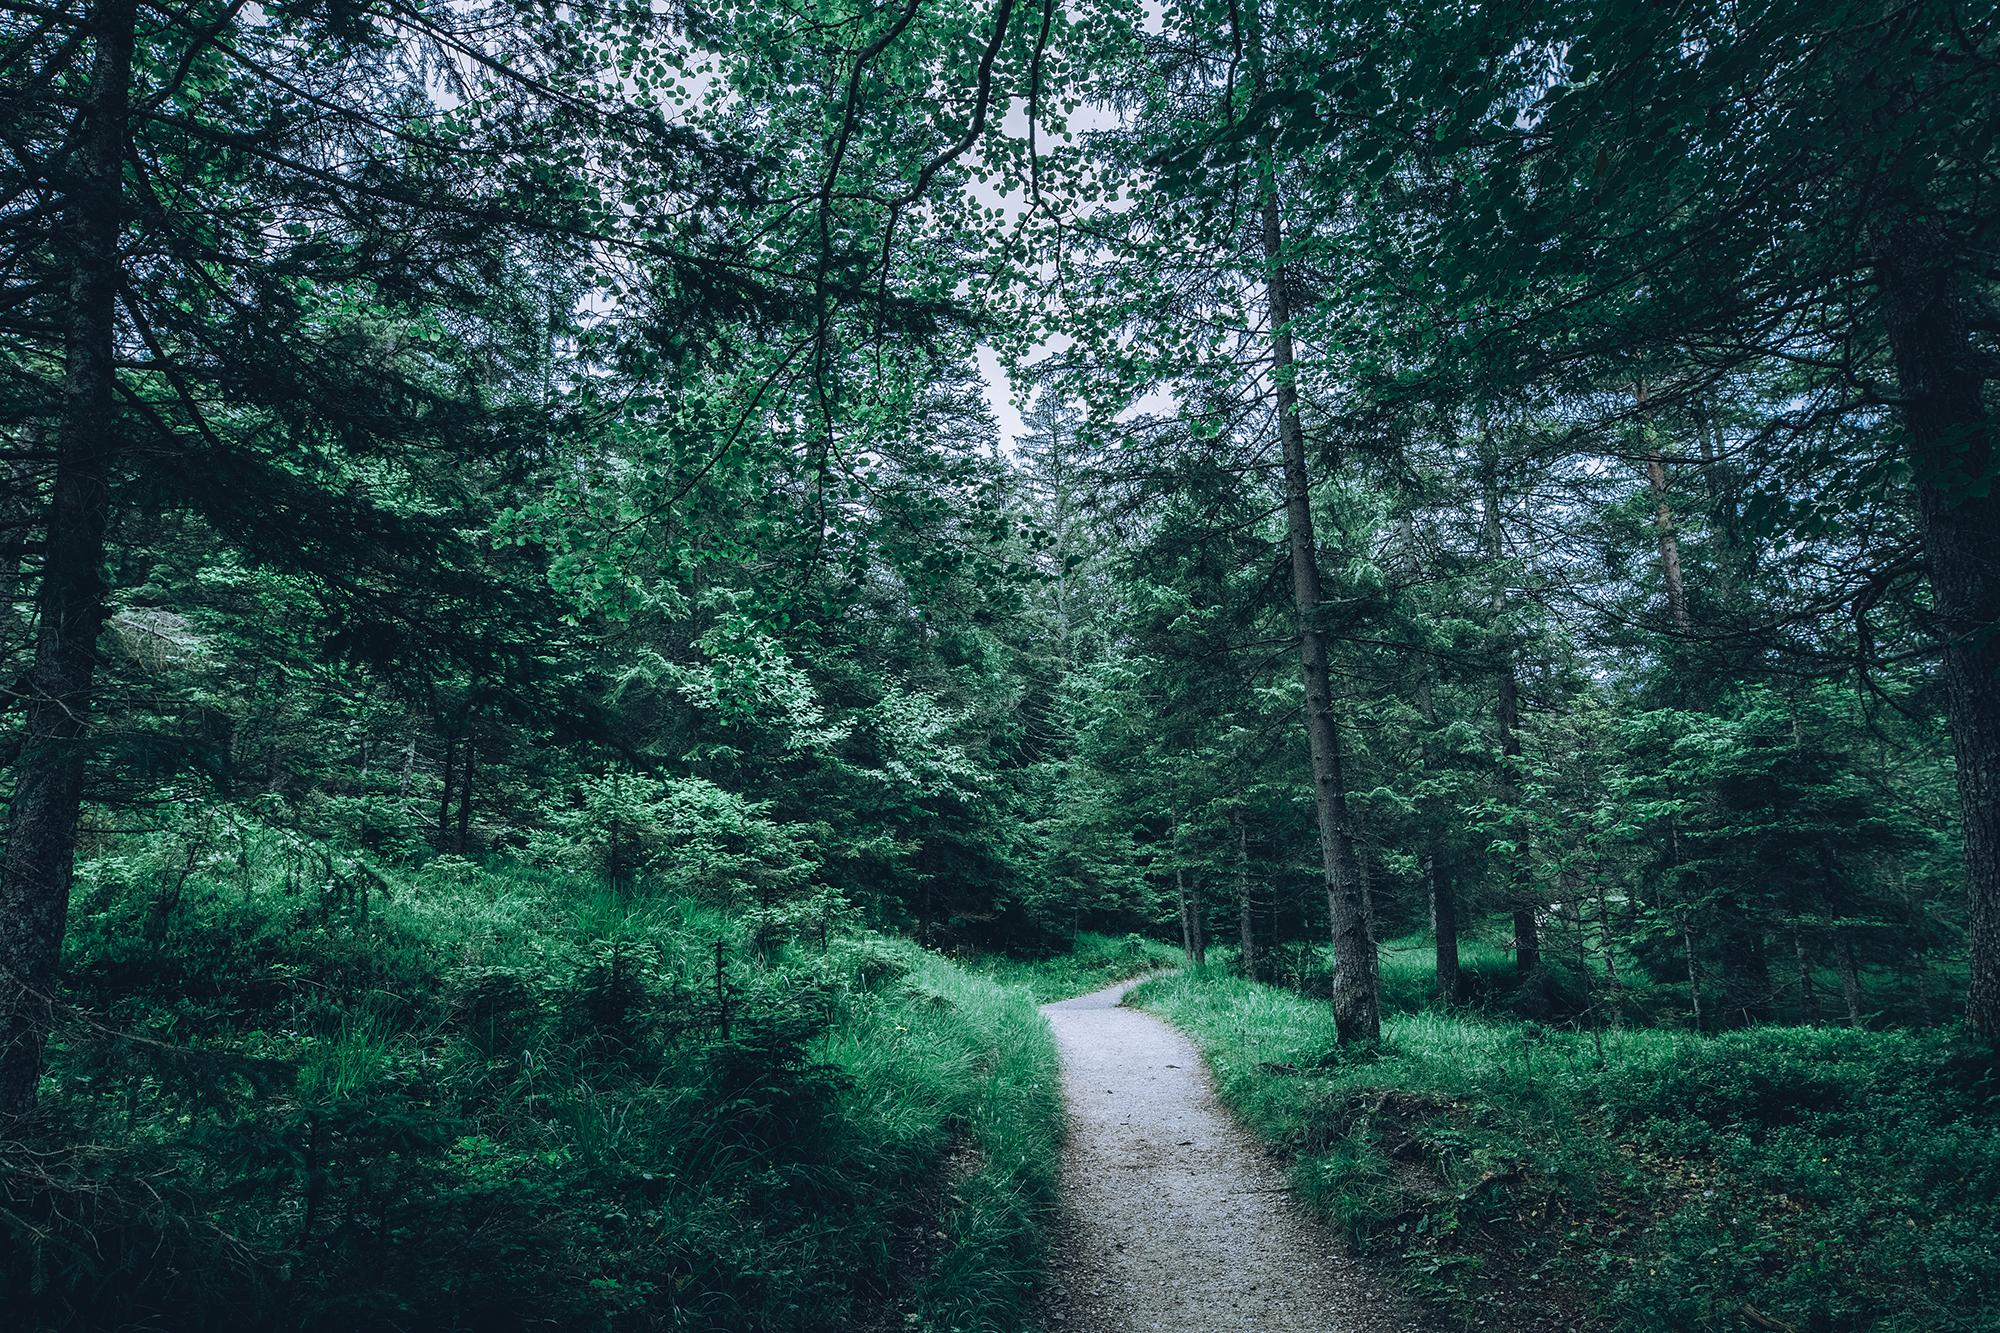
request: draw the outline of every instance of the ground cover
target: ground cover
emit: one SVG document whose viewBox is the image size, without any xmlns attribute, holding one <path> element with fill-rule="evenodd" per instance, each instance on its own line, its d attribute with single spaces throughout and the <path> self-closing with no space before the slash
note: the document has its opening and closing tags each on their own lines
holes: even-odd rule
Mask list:
<svg viewBox="0 0 2000 1333">
<path fill-rule="evenodd" d="M 1061 1110 L 1053 1047 L 1029 997 L 896 939 L 854 930 L 802 931 L 670 894 L 608 894 L 592 879 L 443 857 L 406 875 L 356 866 L 313 880 L 246 869 L 283 860 L 260 847 L 243 867 L 164 876 L 140 854 L 82 866 L 66 962 L 70 1003 L 30 1133 L 0 1148 L 4 1297 L 30 1328 L 321 1329 L 826 1329 L 843 1325 L 952 1330 L 1013 1329 L 1040 1269 L 1043 1218 L 1055 1191 Z"/>
<path fill-rule="evenodd" d="M 1578 1030 L 1470 1013 L 1400 1012 L 1388 1018 L 1379 1044 L 1338 1047 L 1329 1005 L 1310 996 L 1247 982 L 1214 965 L 1148 980 L 1130 998 L 1193 1036 L 1211 1066 L 1224 1102 L 1259 1134 L 1293 1154 L 1293 1186 L 1423 1299 L 1468 1329 L 1764 1330 L 1768 1333 L 1992 1329 L 2000 1320 L 2000 1098 L 1991 1061 L 1945 1032 L 1759 1027 L 1712 1038 L 1663 1029 Z"/>
<path fill-rule="evenodd" d="M 1000 953 L 976 955 L 959 960 L 961 964 L 1006 986 L 1022 989 L 1039 1004 L 1070 998 L 1157 970 L 1181 966 L 1183 951 L 1136 933 L 1117 936 L 1080 931 L 1068 951 L 1037 958 L 1023 958 Z"/>
</svg>

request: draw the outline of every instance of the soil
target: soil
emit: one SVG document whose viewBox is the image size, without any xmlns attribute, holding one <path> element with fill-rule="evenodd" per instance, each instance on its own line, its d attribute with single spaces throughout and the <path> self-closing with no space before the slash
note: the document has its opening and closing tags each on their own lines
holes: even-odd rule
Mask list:
<svg viewBox="0 0 2000 1333">
<path fill-rule="evenodd" d="M 1037 1311 L 1043 1333 L 1124 1333 L 1157 1329 L 1270 1333 L 1413 1333 L 1418 1326 L 1402 1301 L 1349 1256 L 1325 1226 L 1296 1206 L 1286 1187 L 1284 1165 L 1229 1118 L 1193 1045 L 1163 1021 L 1119 1004 L 1132 981 L 1043 1008 L 1059 1046 L 1070 1122 L 1063 1177 L 1064 1207 L 1050 1285 Z"/>
</svg>

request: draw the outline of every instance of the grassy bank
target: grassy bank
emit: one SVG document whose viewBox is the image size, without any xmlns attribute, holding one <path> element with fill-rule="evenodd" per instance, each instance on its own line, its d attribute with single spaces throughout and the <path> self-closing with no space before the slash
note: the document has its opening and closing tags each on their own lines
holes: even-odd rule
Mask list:
<svg viewBox="0 0 2000 1333">
<path fill-rule="evenodd" d="M 1517 1021 L 1416 1012 L 1390 1016 L 1377 1046 L 1339 1049 L 1329 1007 L 1317 999 L 1241 981 L 1214 968 L 1149 980 L 1133 998 L 1187 1032 L 1202 1046 L 1227 1104 L 1262 1136 L 1295 1152 L 1294 1186 L 1366 1250 L 1396 1268 L 1415 1292 L 1469 1327 L 1842 1333 L 2000 1328 L 2000 1091 L 1991 1064 L 1940 1032 L 1762 1027 L 1711 1039 L 1660 1030 L 1615 1030 L 1598 1036 Z"/>
<path fill-rule="evenodd" d="M 1182 965 L 1182 950 L 1134 933 L 1118 937 L 1083 931 L 1076 936 L 1069 951 L 1036 960 L 989 954 L 965 960 L 963 965 L 1003 985 L 1025 991 L 1039 1004 L 1078 996 L 1161 969 Z"/>
<path fill-rule="evenodd" d="M 567 876 L 442 859 L 402 876 L 351 867 L 346 888 L 304 891 L 296 877 L 188 873 L 165 903 L 158 866 L 105 859 L 82 868 L 66 964 L 73 992 L 37 1119 L 0 1150 L 5 1299 L 29 1328 L 316 1329 L 825 1329 L 843 1326 L 1011 1331 L 1039 1268 L 1042 1215 L 1052 1196 L 1060 1120 L 1053 1047 L 1028 997 L 898 940 L 853 933 L 788 941 L 711 905 L 663 896 L 614 896 Z"/>
</svg>

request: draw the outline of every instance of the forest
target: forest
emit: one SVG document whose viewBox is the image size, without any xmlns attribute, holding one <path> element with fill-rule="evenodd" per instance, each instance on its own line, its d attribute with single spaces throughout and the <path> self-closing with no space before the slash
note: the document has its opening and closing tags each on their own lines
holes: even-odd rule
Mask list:
<svg viewBox="0 0 2000 1333">
<path fill-rule="evenodd" d="M 1285 1162 L 1291 1191 L 1442 1330 L 1973 1333 L 2000 1327 L 2000 656 L 2000 5 L 1935 0 L 714 0 L 0 0 L 0 1304 L 23 1330 L 1020 1330 L 1046 1324 L 1063 1205 L 1064 1075 L 1038 1006 L 1117 982 L 1201 1049 L 1223 1105 Z"/>
</svg>

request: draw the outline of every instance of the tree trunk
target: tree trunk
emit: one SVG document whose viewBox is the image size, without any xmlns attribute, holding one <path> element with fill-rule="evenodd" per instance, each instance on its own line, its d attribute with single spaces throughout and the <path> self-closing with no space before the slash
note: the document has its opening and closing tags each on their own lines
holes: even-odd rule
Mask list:
<svg viewBox="0 0 2000 1333">
<path fill-rule="evenodd" d="M 1668 497 L 1663 456 L 1659 449 L 1655 448 L 1648 452 L 1648 475 L 1649 489 L 1655 508 L 1654 524 L 1669 608 L 1676 629 L 1685 634 L 1692 630 L 1672 513 Z"/>
<path fill-rule="evenodd" d="M 1444 813 L 1434 798 L 1425 800 L 1425 837 L 1422 865 L 1429 899 L 1435 949 L 1435 998 L 1444 1005 L 1460 999 L 1459 957 L 1455 887 L 1441 829 Z M 1436 728 L 1436 712 L 1430 674 L 1426 669 L 1419 679 L 1416 691 L 1418 705 L 1427 729 L 1422 748 L 1422 764 L 1427 777 L 1439 768 L 1434 746 L 1428 733 Z"/>
<path fill-rule="evenodd" d="M 1583 899 L 1584 893 L 1582 872 L 1572 864 L 1559 871 L 1557 885 L 1558 891 L 1557 912 L 1565 930 L 1572 932 L 1576 976 L 1583 989 L 1583 1011 L 1595 1028 L 1602 1025 L 1598 1015 L 1598 996 L 1590 971 Z"/>
<path fill-rule="evenodd" d="M 1372 886 L 1368 849 L 1368 835 L 1360 810 L 1350 805 L 1344 805 L 1344 813 L 1349 833 L 1349 845 L 1352 850 L 1352 864 L 1358 884 L 1363 918 L 1371 950 L 1379 944 L 1374 928 Z"/>
<path fill-rule="evenodd" d="M 476 748 L 468 736 L 464 751 L 464 765 L 461 780 L 455 844 L 456 854 L 463 855 L 466 850 L 472 805 L 474 777 L 476 765 Z"/>
<path fill-rule="evenodd" d="M 1600 866 L 1594 876 L 1597 885 L 1598 927 L 1600 934 L 1599 944 L 1610 993 L 1611 1024 L 1615 1028 L 1622 1026 L 1622 983 L 1617 968 L 1614 938 L 1609 910 L 1606 878 Z"/>
<path fill-rule="evenodd" d="M 1284 970 L 1285 959 L 1281 941 L 1281 903 L 1276 887 L 1272 885 L 1272 891 L 1268 900 L 1267 936 L 1267 952 L 1266 976 L 1272 985 L 1286 985 Z"/>
<path fill-rule="evenodd" d="M 1742 524 L 1736 492 L 1738 484 L 1737 471 L 1721 455 L 1721 433 L 1711 411 L 1698 426 L 1697 434 L 1702 457 L 1704 478 L 1716 517 L 1720 547 L 1713 577 L 1716 601 L 1732 615 L 1739 613 L 1738 597 L 1743 579 L 1750 573 L 1749 563 L 1755 554 L 1742 539 Z"/>
<path fill-rule="evenodd" d="M 1175 876 L 1177 900 L 1183 937 L 1184 957 L 1192 962 L 1194 958 L 1194 945 L 1189 904 L 1184 881 L 1184 870 L 1177 866 L 1175 870 Z"/>
<path fill-rule="evenodd" d="M 1456 915 L 1455 888 L 1439 834 L 1434 830 L 1428 832 L 1423 864 L 1433 918 L 1435 951 L 1435 996 L 1440 1003 L 1449 1004 L 1459 999 L 1459 957 Z"/>
<path fill-rule="evenodd" d="M 1511 828 L 1513 851 L 1504 858 L 1507 880 L 1507 898 L 1511 906 L 1517 977 L 1529 977 L 1540 967 L 1541 954 L 1535 906 L 1530 897 L 1527 869 L 1528 831 L 1517 818 Z M 1506 646 L 1498 676 L 1496 718 L 1501 748 L 1500 800 L 1511 811 L 1519 807 L 1518 770 L 1522 749 L 1518 732 L 1518 687 L 1512 645 Z M 1483 459 L 1485 516 L 1489 553 L 1496 566 L 1504 554 L 1495 463 L 1489 449 Z M 1496 614 L 1505 610 L 1504 592 L 1497 578 L 1492 601 Z"/>
<path fill-rule="evenodd" d="M 607 832 L 607 890 L 615 899 L 618 893 L 622 870 L 620 826 L 618 815 L 615 808 L 609 820 Z"/>
<path fill-rule="evenodd" d="M 606 861 L 607 881 L 607 891 L 615 900 L 618 895 L 622 870 L 621 857 L 622 853 L 620 815 L 622 787 L 618 770 L 614 767 L 611 774 L 612 797 L 607 828 L 607 857 Z"/>
<path fill-rule="evenodd" d="M 1204 912 L 1198 877 L 1189 885 L 1188 892 L 1191 934 L 1192 938 L 1192 959 L 1196 966 L 1204 966 L 1206 942 Z"/>
<path fill-rule="evenodd" d="M 38 471 L 28 463 L 5 464 L 4 480 L 0 480 L 0 650 L 10 654 L 27 643 L 27 634 L 32 631 L 32 621 L 26 618 L 17 619 L 17 603 L 22 599 L 21 579 L 33 538 L 43 519 Z M 30 422 L 23 431 L 27 451 L 38 453 L 46 441 L 39 423 Z"/>
<path fill-rule="evenodd" d="M 1655 507 L 1654 526 L 1670 614 L 1677 629 L 1685 635 L 1691 628 L 1678 547 L 1678 541 L 1668 496 L 1663 454 L 1656 445 L 1648 448 L 1647 471 L 1649 492 Z M 1642 374 L 1635 385 L 1635 401 L 1642 414 L 1647 409 L 1648 393 L 1645 379 Z M 1645 428 L 1650 439 L 1653 435 L 1653 428 L 1649 423 Z"/>
<path fill-rule="evenodd" d="M 1721 956 L 1724 999 L 1721 1022 L 1728 1025 L 1740 1017 L 1745 1027 L 1772 1020 L 1772 991 L 1763 925 L 1749 913 L 1736 893 L 1723 893 L 1715 901 L 1721 929 Z"/>
<path fill-rule="evenodd" d="M 1815 988 L 1811 977 L 1809 959 L 1802 933 L 1795 919 L 1789 924 L 1793 944 L 1803 1011 L 1810 1026 L 1817 1028 L 1821 1026 L 1821 1016 Z"/>
<path fill-rule="evenodd" d="M 85 726 L 91 706 L 97 640 L 105 614 L 104 539 L 110 511 L 109 481 L 118 446 L 114 312 L 121 271 L 119 244 L 136 9 L 135 0 L 102 0 L 90 21 L 95 45 L 90 96 L 73 161 L 74 183 L 63 212 L 62 239 L 69 253 L 64 372 L 55 475 L 46 518 L 46 551 L 39 597 L 34 660 L 28 675 L 23 740 L 0 879 L 0 1114 L 24 1111 L 35 1099 L 55 994 L 83 787 Z"/>
<path fill-rule="evenodd" d="M 1373 1040 L 1380 1035 L 1379 969 L 1375 946 L 1370 935 L 1346 819 L 1346 793 L 1331 702 L 1329 663 L 1318 620 L 1321 597 L 1302 428 L 1299 416 L 1286 272 L 1282 263 L 1280 200 L 1273 180 L 1267 180 L 1262 218 L 1277 407 L 1286 486 L 1286 514 L 1314 794 L 1335 959 L 1333 1006 L 1339 1040 Z"/>
<path fill-rule="evenodd" d="M 1258 974 L 1250 888 L 1250 878 L 1245 823 L 1240 809 L 1232 813 L 1239 844 L 1237 886 L 1241 957 L 1240 964 L 1242 974 L 1251 981 L 1258 981 Z"/>
<path fill-rule="evenodd" d="M 450 826 L 451 803 L 456 774 L 457 736 L 448 736 L 443 768 L 438 823 L 438 838 L 437 845 L 440 851 L 445 850 Z"/>
<path fill-rule="evenodd" d="M 1969 907 L 1967 926 L 1970 960 L 1966 1021 L 1974 1038 L 2000 1044 L 2000 632 L 2000 486 L 1993 485 L 1993 442 L 1983 400 L 1984 377 L 1971 341 L 1956 265 L 1929 228 L 1912 221 L 1888 236 L 1878 266 L 1887 335 L 1894 356 L 1915 473 L 1934 612 L 1946 639 L 1942 673 L 1953 740 Z"/>
<path fill-rule="evenodd" d="M 1850 1027 L 1859 1029 L 1863 1024 L 1858 971 L 1850 940 L 1843 930 L 1836 935 L 1836 962 Z"/>
<path fill-rule="evenodd" d="M 1683 924 L 1683 941 L 1686 954 L 1687 975 L 1689 979 L 1694 1029 L 1698 1032 L 1705 1031 L 1696 954 L 1689 926 Z"/>
<path fill-rule="evenodd" d="M 407 817 L 407 810 L 403 808 L 408 801 L 413 776 L 417 746 L 417 735 L 413 726 L 406 745 L 403 762 L 399 774 L 399 814 Z"/>
<path fill-rule="evenodd" d="M 1184 956 L 1191 965 L 1200 966 L 1204 960 L 1205 949 L 1200 918 L 1200 905 L 1198 885 L 1191 893 L 1186 884 L 1184 867 L 1177 864 L 1175 868 L 1175 881 L 1184 941 Z M 1173 847 L 1177 860 L 1180 853 L 1180 820 L 1177 812 L 1172 819 Z"/>
</svg>

